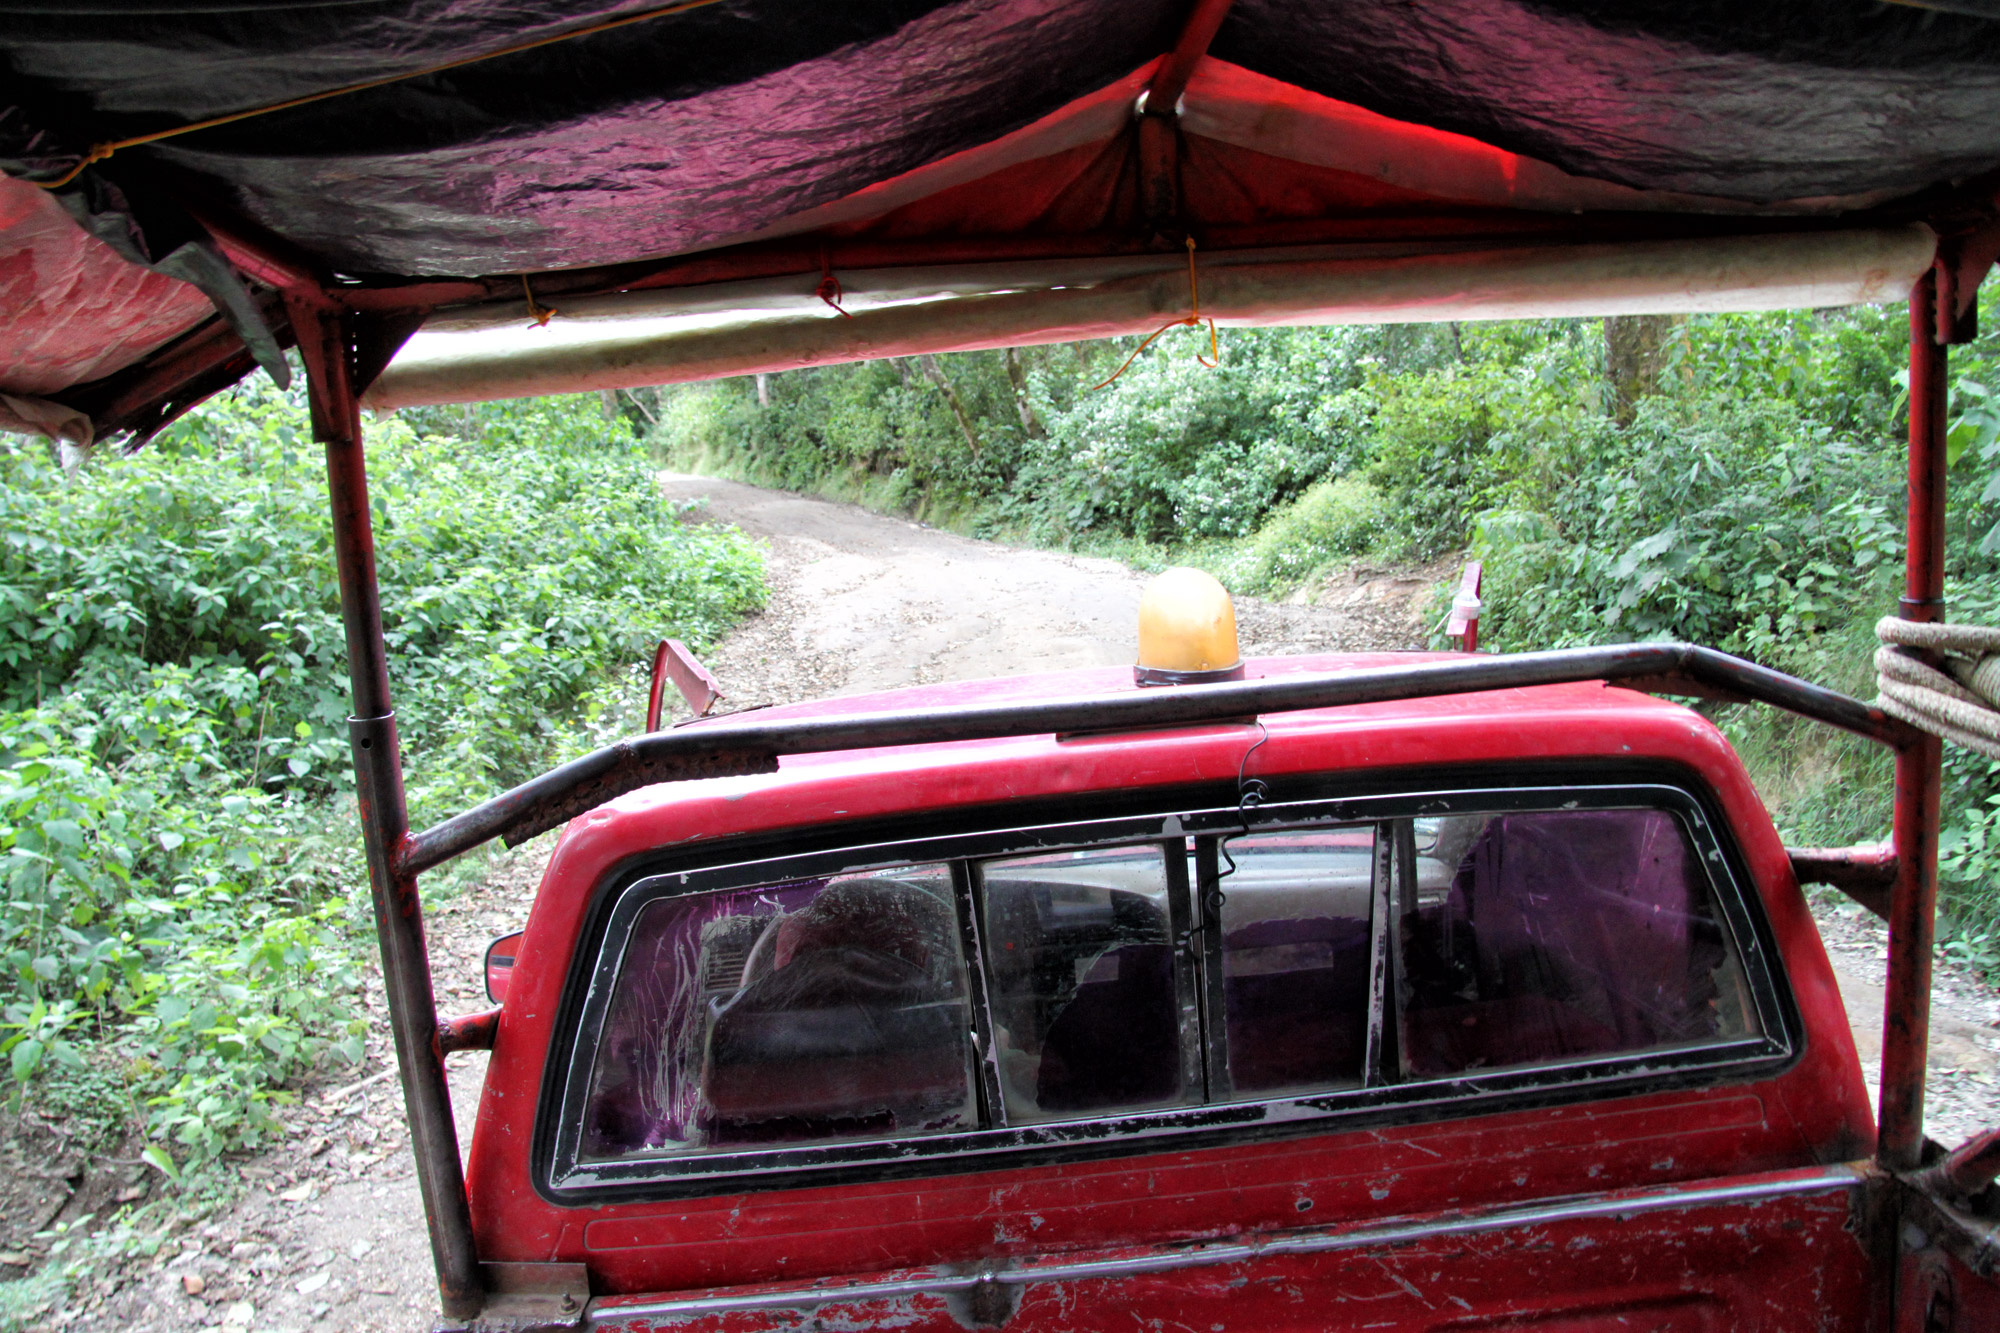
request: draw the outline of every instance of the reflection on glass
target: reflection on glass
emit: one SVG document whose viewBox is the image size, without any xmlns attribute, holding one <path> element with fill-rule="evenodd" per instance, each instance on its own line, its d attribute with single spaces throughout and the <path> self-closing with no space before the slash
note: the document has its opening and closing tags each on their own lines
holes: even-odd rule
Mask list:
<svg viewBox="0 0 2000 1333">
<path fill-rule="evenodd" d="M 1225 846 L 1236 869 L 1221 880 L 1223 994 L 1231 1091 L 1238 1095 L 1286 1090 L 1360 1085 L 1366 1058 L 1374 830 L 1365 827 L 1254 834 L 1230 839 Z"/>
<path fill-rule="evenodd" d="M 1102 848 L 990 861 L 983 864 L 984 942 L 997 1067 L 1008 1120 L 1016 1124 L 1082 1113 L 1176 1103 L 1185 1100 L 1164 855 L 1158 846 Z"/>
<path fill-rule="evenodd" d="M 1458 816 L 1439 820 L 1433 844 L 1399 877 L 1401 1059 L 1406 1075 L 1427 1076 L 1753 1035 L 1759 1031 L 1739 963 L 1695 851 L 1678 821 L 1665 811 L 1635 809 Z"/>
<path fill-rule="evenodd" d="M 979 1121 L 972 1080 L 971 1018 L 948 868 L 932 865 L 656 900 L 641 911 L 630 936 L 592 1074 L 582 1147 L 584 1159 L 975 1127 Z"/>
</svg>

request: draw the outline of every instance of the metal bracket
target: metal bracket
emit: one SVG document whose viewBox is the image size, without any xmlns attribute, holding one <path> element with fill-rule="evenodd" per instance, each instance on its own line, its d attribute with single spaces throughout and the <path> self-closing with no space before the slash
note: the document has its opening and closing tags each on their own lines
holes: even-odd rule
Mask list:
<svg viewBox="0 0 2000 1333">
<path fill-rule="evenodd" d="M 482 1262 L 478 1267 L 487 1294 L 483 1310 L 468 1321 L 441 1320 L 433 1325 L 433 1333 L 564 1333 L 584 1327 L 590 1297 L 588 1268 L 580 1263 Z"/>
<path fill-rule="evenodd" d="M 1989 220 L 1983 225 L 1941 237 L 1935 267 L 1938 297 L 1934 310 L 1934 340 L 1941 346 L 1969 343 L 1978 336 L 1977 294 L 1980 284 L 2000 256 L 2000 224 Z"/>
<path fill-rule="evenodd" d="M 1840 890 L 1885 921 L 1888 917 L 1890 892 L 1898 870 L 1898 858 L 1894 843 L 1886 842 L 1841 848 L 1786 848 L 1796 879 L 1802 884 L 1824 884 Z"/>
<path fill-rule="evenodd" d="M 439 1019 L 437 1026 L 439 1055 L 468 1050 L 493 1050 L 502 1008 L 496 1006 L 474 1014 Z"/>
</svg>

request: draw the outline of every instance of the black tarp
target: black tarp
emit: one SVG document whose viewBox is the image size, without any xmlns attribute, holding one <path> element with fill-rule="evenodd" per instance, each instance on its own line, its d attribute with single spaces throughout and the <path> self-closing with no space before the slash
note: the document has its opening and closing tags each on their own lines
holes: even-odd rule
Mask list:
<svg viewBox="0 0 2000 1333">
<path fill-rule="evenodd" d="M 1186 6 L 1169 0 L 906 0 L 837 6 L 782 0 L 731 0 L 123 152 L 96 169 L 137 197 L 151 190 L 202 190 L 344 271 L 390 274 L 511 272 L 601 263 L 693 250 L 757 232 L 803 209 L 999 136 L 1133 70 L 1171 45 Z M 1210 48 L 1219 59 L 1402 120 L 1454 130 L 1601 180 L 1765 203 L 1826 196 L 1895 196 L 1959 180 L 2000 165 L 2000 23 L 1971 15 L 1846 0 L 1541 0 L 1238 0 Z M 88 145 L 488 51 L 646 8 L 560 0 L 162 0 L 0 0 L 0 59 L 5 65 L 0 159 L 49 168 Z"/>
<path fill-rule="evenodd" d="M 1037 253 L 1074 261 L 1177 248 L 1181 234 L 1222 249 L 1437 236 L 1441 246 L 1532 232 L 1557 245 L 1793 226 L 1867 230 L 2000 209 L 2000 0 L 1940 0 L 1934 9 L 1852 0 L 1234 0 L 1196 67 L 1171 164 L 1145 157 L 1130 108 L 1205 0 L 702 0 L 665 13 L 655 0 L 0 0 L 0 298 L 0 392 L 19 399 L 0 424 L 80 416 L 100 433 L 150 430 L 276 351 L 289 335 L 272 277 L 227 240 L 246 237 L 335 287 L 350 279 L 386 296 L 359 360 L 376 368 L 434 306 L 525 299 L 519 275 L 538 275 L 557 296 L 613 292 L 636 270 L 655 291 L 734 278 L 831 276 L 836 246 L 848 268 L 976 262 Z M 47 196 L 27 182 L 66 180 L 94 147 L 246 112 L 248 117 L 114 150 Z M 440 297 L 401 285 L 422 278 L 473 280 Z M 51 197 L 79 224 L 73 236 L 50 227 Z M 194 281 L 220 314 L 206 318 L 179 282 Z M 661 275 L 658 263 L 678 256 L 709 268 Z M 179 281 L 134 282 L 132 265 Z"/>
</svg>

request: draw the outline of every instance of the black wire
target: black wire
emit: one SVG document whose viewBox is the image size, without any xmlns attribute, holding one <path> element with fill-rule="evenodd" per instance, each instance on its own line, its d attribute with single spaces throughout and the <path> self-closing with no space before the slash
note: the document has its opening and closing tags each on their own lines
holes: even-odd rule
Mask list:
<svg viewBox="0 0 2000 1333">
<path fill-rule="evenodd" d="M 1256 722 L 1260 732 L 1259 739 L 1246 749 L 1239 764 L 1237 808 L 1239 831 L 1218 840 L 1218 851 L 1229 868 L 1217 872 L 1217 882 L 1236 872 L 1237 866 L 1228 849 L 1228 844 L 1232 839 L 1249 835 L 1248 811 L 1262 804 L 1268 793 L 1267 785 L 1260 779 L 1245 780 L 1249 758 L 1268 740 L 1268 731 L 1259 718 Z M 1218 889 L 1214 897 L 1214 910 L 1218 913 L 1225 899 Z"/>
</svg>

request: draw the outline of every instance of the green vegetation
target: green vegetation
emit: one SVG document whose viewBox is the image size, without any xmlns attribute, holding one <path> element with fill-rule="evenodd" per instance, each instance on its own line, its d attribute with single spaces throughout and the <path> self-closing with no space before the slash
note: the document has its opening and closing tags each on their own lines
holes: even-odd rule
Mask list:
<svg viewBox="0 0 2000 1333">
<path fill-rule="evenodd" d="M 1090 388 L 1118 366 L 1135 340 L 833 367 L 658 392 L 653 442 L 667 464 L 848 498 L 986 536 L 1122 556 L 1142 566 L 1201 564 L 1241 592 L 1284 595 L 1349 559 L 1420 561 L 1458 550 L 1487 562 L 1485 644 L 1505 650 L 1668 637 L 1708 643 L 1863 696 L 1872 695 L 1873 621 L 1894 610 L 1900 570 L 1907 314 L 1893 306 L 1752 315 L 1295 330 L 1225 330 L 1223 365 L 1210 371 L 1192 359 L 1192 333 L 1163 338 L 1108 389 Z M 1885 837 L 1889 787 L 1886 755 L 1763 711 L 1718 709 L 1792 840 L 1811 844 Z M 2000 621 L 2000 335 L 1954 352 L 1955 460 L 1949 595 L 1958 618 Z M 2000 775 L 1985 761 L 1957 753 L 1950 759 L 1947 948 L 1980 965 L 2000 968 Z"/>
<path fill-rule="evenodd" d="M 851 365 L 635 395 L 648 441 L 593 397 L 411 412 L 370 427 L 379 560 L 415 819 L 427 822 L 591 745 L 638 696 L 632 670 L 662 633 L 707 645 L 762 598 L 761 558 L 739 534 L 681 525 L 650 481 L 652 461 L 852 498 L 985 536 L 1211 568 L 1240 591 L 1283 595 L 1351 559 L 1418 561 L 1461 550 L 1488 563 L 1486 643 L 1505 650 L 1669 636 L 1709 643 L 1858 694 L 1871 693 L 1872 621 L 1895 606 L 1901 538 L 1904 312 L 1887 307 L 1666 321 L 1568 321 L 1226 333 L 1223 366 L 1203 369 L 1176 334 L 1099 392 L 1131 341 Z M 267 1140 L 301 1079 L 363 1057 L 358 959 L 371 947 L 345 751 L 346 678 L 320 467 L 300 399 L 260 380 L 215 400 L 130 459 L 104 452 L 69 478 L 38 443 L 0 438 L 0 1060 L 12 1105 L 200 1188 L 220 1156 Z M 1760 711 L 1717 710 L 1794 841 L 1832 843 L 1885 835 L 1889 766 L 1875 750 Z M 1954 353 L 1950 598 L 1957 618 L 2000 624 L 2000 335 Z M 1946 955 L 2000 971 L 2000 767 L 1955 751 L 1948 762 Z M 17 1288 L 39 1301 L 54 1267 Z M 117 1245 L 145 1244 L 126 1219 Z"/>
<path fill-rule="evenodd" d="M 0 853 L 0 1053 L 12 1075 L 12 1104 L 65 1122 L 65 1134 L 139 1154 L 174 1179 L 272 1135 L 300 1078 L 363 1057 L 356 959 L 372 946 L 346 750 L 347 687 L 320 451 L 311 443 L 302 400 L 259 379 L 200 408 L 133 458 L 105 451 L 67 478 L 40 443 L 0 436 Z M 606 698 L 638 691 L 630 672 L 663 633 L 707 644 L 764 596 L 760 554 L 736 532 L 683 526 L 661 498 L 634 432 L 591 397 L 406 414 L 369 429 L 378 556 L 415 819 L 433 820 L 587 747 Z"/>
</svg>

